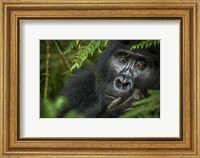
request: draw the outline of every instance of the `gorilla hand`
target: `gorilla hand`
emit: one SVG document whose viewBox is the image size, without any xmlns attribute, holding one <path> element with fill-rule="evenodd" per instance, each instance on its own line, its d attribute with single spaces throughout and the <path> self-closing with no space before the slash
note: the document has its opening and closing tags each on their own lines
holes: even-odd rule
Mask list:
<svg viewBox="0 0 200 158">
<path fill-rule="evenodd" d="M 144 96 L 139 89 L 135 89 L 131 96 L 126 100 L 123 103 L 121 97 L 119 97 L 113 100 L 106 108 L 105 112 L 98 116 L 101 117 L 116 117 L 116 115 L 120 112 L 118 111 L 124 112 L 127 108 L 131 107 L 132 104 L 130 103 L 132 102 L 140 100 L 144 98 Z"/>
</svg>

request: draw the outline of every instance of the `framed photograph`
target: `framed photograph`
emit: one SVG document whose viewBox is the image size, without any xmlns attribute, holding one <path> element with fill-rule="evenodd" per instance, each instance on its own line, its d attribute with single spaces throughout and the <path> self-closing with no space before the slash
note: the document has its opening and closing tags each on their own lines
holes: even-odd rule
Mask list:
<svg viewBox="0 0 200 158">
<path fill-rule="evenodd" d="M 95 0 L 79 1 L 41 1 L 36 2 L 31 0 L 19 1 L 1 1 L 1 31 L 0 82 L 0 124 L 1 144 L 0 157 L 121 157 L 199 157 L 200 140 L 199 135 L 200 128 L 199 111 L 199 75 L 200 71 L 199 32 L 199 1 L 139 1 L 99 1 Z"/>
</svg>

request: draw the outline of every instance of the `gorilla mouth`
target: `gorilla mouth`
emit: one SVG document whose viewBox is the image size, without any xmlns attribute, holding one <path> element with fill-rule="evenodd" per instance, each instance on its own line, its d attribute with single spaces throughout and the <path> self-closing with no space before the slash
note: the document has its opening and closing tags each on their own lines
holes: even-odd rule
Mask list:
<svg viewBox="0 0 200 158">
<path fill-rule="evenodd" d="M 131 91 L 127 93 L 119 93 L 109 92 L 111 93 L 107 92 L 109 93 L 104 93 L 104 95 L 107 99 L 112 100 L 118 99 L 119 97 L 123 100 L 125 100 L 130 97 L 133 92 Z"/>
</svg>

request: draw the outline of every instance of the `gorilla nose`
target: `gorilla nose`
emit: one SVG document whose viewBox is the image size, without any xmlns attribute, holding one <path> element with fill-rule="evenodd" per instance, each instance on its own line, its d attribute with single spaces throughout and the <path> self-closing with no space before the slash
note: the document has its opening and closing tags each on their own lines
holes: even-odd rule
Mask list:
<svg viewBox="0 0 200 158">
<path fill-rule="evenodd" d="M 130 77 L 122 76 L 118 76 L 114 81 L 114 89 L 118 91 L 122 91 L 126 92 L 132 89 L 133 85 L 133 82 L 131 78 Z"/>
</svg>

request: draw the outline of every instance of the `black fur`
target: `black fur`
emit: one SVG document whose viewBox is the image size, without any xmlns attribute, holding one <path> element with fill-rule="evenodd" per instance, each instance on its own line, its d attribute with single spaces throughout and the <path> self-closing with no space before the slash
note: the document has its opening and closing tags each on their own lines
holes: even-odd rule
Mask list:
<svg viewBox="0 0 200 158">
<path fill-rule="evenodd" d="M 123 41 L 112 41 L 102 55 L 98 59 L 96 64 L 91 67 L 81 70 L 74 74 L 68 82 L 66 86 L 61 90 L 61 95 L 67 96 L 70 106 L 70 107 L 74 108 L 85 115 L 85 117 L 95 118 L 96 117 L 117 117 L 133 104 L 130 103 L 135 100 L 141 99 L 145 96 L 147 96 L 147 89 L 160 89 L 160 51 L 159 47 L 148 49 L 141 49 L 131 52 L 130 49 L 131 46 L 140 42 L 141 41 L 131 41 L 125 40 Z M 120 52 L 130 54 L 128 57 L 129 58 L 126 66 L 119 62 L 121 58 Z M 139 65 L 138 63 L 138 67 L 132 66 L 141 60 L 143 65 L 147 66 L 144 70 L 138 69 Z M 67 110 L 63 109 L 59 116 L 60 118 L 65 114 Z M 108 93 L 110 97 L 114 96 L 114 98 L 112 99 L 104 96 Z M 120 96 L 120 101 L 117 102 L 117 100 Z M 119 83 L 114 83 L 116 79 Z M 124 79 L 119 78 L 124 76 Z M 124 81 L 126 79 L 129 81 Z M 145 64 L 142 62 L 145 61 Z"/>
</svg>

